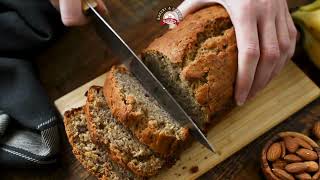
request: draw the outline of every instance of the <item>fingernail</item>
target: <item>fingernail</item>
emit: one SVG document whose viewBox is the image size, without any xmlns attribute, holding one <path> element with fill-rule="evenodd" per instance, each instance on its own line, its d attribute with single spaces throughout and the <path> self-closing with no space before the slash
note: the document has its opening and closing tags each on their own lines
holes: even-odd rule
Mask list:
<svg viewBox="0 0 320 180">
<path fill-rule="evenodd" d="M 240 106 L 241 106 L 245 103 L 247 96 L 248 95 L 242 94 L 239 96 L 238 102 L 237 100 L 237 105 Z"/>
</svg>

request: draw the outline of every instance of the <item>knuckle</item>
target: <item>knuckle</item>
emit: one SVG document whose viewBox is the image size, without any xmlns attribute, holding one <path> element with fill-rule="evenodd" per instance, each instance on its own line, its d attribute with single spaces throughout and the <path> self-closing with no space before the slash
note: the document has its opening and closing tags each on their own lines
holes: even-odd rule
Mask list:
<svg viewBox="0 0 320 180">
<path fill-rule="evenodd" d="M 282 38 L 280 39 L 279 40 L 279 46 L 282 51 L 288 51 L 291 45 L 291 43 L 289 39 L 287 38 Z"/>
<path fill-rule="evenodd" d="M 244 51 L 244 55 L 248 58 L 245 59 L 259 59 L 260 55 L 260 51 L 258 46 L 256 45 L 250 45 L 252 46 L 248 46 Z"/>
<path fill-rule="evenodd" d="M 267 13 L 268 11 L 268 13 L 272 11 L 273 11 L 274 7 L 274 2 L 273 2 L 269 0 L 260 0 L 260 7 L 266 10 Z"/>
<path fill-rule="evenodd" d="M 263 59 L 264 59 L 272 64 L 273 64 L 278 60 L 280 59 L 280 52 L 278 47 L 272 46 L 274 47 L 269 47 L 264 50 L 263 55 Z"/>
<path fill-rule="evenodd" d="M 296 39 L 297 37 L 298 32 L 296 28 L 294 26 L 290 28 L 289 29 L 289 34 L 291 39 Z"/>
</svg>

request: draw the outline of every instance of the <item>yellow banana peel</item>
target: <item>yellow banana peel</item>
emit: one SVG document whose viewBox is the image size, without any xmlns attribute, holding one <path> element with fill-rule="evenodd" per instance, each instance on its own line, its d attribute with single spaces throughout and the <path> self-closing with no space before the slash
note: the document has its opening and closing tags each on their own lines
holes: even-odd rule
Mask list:
<svg viewBox="0 0 320 180">
<path fill-rule="evenodd" d="M 306 31 L 304 31 L 304 33 L 303 46 L 305 50 L 309 56 L 309 57 L 318 68 L 320 69 L 320 41 L 319 41 L 316 39 L 314 37 L 310 32 Z"/>
<path fill-rule="evenodd" d="M 316 0 L 316 1 L 308 5 L 300 7 L 298 10 L 292 13 L 293 20 L 300 26 L 303 33 L 302 39 L 304 48 L 308 54 L 308 55 L 315 65 L 320 69 L 320 0 Z"/>
<path fill-rule="evenodd" d="M 316 9 L 319 9 L 320 7 L 320 1 L 318 0 L 314 1 L 314 2 L 304 6 L 303 6 L 299 8 L 303 11 L 312 11 Z"/>
</svg>

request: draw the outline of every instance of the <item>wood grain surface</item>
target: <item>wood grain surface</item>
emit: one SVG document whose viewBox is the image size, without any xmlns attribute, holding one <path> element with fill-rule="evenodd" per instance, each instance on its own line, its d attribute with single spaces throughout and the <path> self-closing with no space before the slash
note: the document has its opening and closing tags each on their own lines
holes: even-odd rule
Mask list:
<svg viewBox="0 0 320 180">
<path fill-rule="evenodd" d="M 68 28 L 52 46 L 45 51 L 41 52 L 36 59 L 35 64 L 39 70 L 39 77 L 50 98 L 54 100 L 75 89 L 87 82 L 104 73 L 116 60 L 108 48 L 96 35 L 90 24 L 84 27 Z M 275 134 L 281 131 L 299 131 L 307 134 L 313 123 L 320 120 L 320 97 L 315 101 L 288 118 L 283 122 L 267 132 L 251 143 L 221 163 L 210 170 L 199 178 L 205 180 L 209 179 L 220 180 L 257 180 L 264 179 L 260 171 L 259 160 L 261 149 L 266 141 Z M 165 31 L 166 27 L 162 26 L 155 20 L 158 12 L 161 8 L 169 6 L 177 6 L 182 0 L 107 0 L 107 4 L 115 28 L 134 50 L 138 53 L 154 38 L 158 36 Z M 61 149 L 58 163 L 54 166 L 41 169 L 20 169 L 0 167 L 0 179 L 32 180 L 55 179 L 95 179 L 86 172 L 74 157 L 70 151 L 70 147 L 66 139 L 61 120 Z M 320 85 L 319 71 L 308 61 L 307 57 L 298 44 L 294 60 L 305 73 L 315 82 Z M 288 0 L 289 7 L 295 7 L 306 2 L 310 2 L 313 0 Z"/>
<path fill-rule="evenodd" d="M 192 146 L 184 151 L 179 161 L 171 168 L 167 170 L 163 170 L 155 179 L 195 179 L 209 170 L 216 165 L 230 156 L 273 127 L 312 101 L 320 95 L 320 90 L 297 66 L 290 62 L 277 78 L 276 78 L 255 98 L 242 107 L 238 107 L 226 116 L 221 119 L 218 124 L 213 127 L 207 134 L 208 140 L 216 146 L 218 153 L 213 154 L 198 143 L 193 143 Z M 84 105 L 86 98 L 84 95 L 91 85 L 103 85 L 105 78 L 105 73 L 99 77 L 62 97 L 55 101 L 56 106 L 61 114 L 68 110 Z M 76 170 L 73 174 L 80 174 Z M 194 172 L 190 172 L 192 168 Z"/>
</svg>

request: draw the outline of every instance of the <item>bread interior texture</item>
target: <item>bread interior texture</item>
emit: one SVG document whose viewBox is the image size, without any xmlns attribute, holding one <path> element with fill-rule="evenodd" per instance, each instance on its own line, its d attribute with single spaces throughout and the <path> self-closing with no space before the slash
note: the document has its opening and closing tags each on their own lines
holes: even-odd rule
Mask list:
<svg viewBox="0 0 320 180">
<path fill-rule="evenodd" d="M 188 113 L 192 118 L 192 119 L 197 121 L 202 126 L 207 123 L 208 115 L 198 102 L 196 101 L 195 96 L 195 90 L 201 85 L 207 83 L 208 79 L 207 74 L 199 81 L 189 81 L 184 79 L 181 74 L 184 68 L 194 61 L 196 57 L 200 56 L 205 53 L 210 52 L 218 53 L 224 50 L 218 47 L 210 49 L 201 46 L 211 41 L 215 41 L 216 37 L 223 36 L 226 31 L 232 29 L 232 24 L 230 20 L 226 21 L 225 17 L 220 19 L 216 19 L 208 22 L 203 32 L 198 33 L 195 42 L 185 55 L 183 58 L 182 63 L 173 63 L 170 59 L 160 52 L 151 50 L 144 52 L 142 57 L 144 62 L 147 66 L 164 85 L 168 90 Z M 227 46 L 223 46 L 223 48 L 227 49 Z"/>
</svg>

